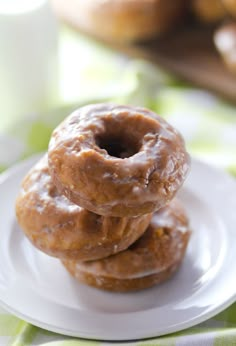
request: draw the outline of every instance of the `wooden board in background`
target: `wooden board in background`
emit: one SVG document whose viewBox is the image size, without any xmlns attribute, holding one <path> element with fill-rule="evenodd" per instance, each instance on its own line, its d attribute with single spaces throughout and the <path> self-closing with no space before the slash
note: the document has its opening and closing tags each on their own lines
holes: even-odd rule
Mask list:
<svg viewBox="0 0 236 346">
<path fill-rule="evenodd" d="M 199 27 L 192 27 L 186 24 L 186 26 L 177 32 L 173 32 L 167 36 L 161 39 L 157 39 L 141 44 L 120 44 L 102 41 L 106 45 L 135 58 L 143 58 L 156 64 L 173 73 L 180 78 L 189 82 L 194 85 L 211 91 L 235 103 L 236 103 L 236 77 L 232 73 L 228 71 L 218 54 L 213 43 L 213 33 L 211 30 Z M 74 1 L 67 2 L 59 1 L 54 1 L 56 5 L 55 10 L 58 16 L 65 22 L 76 29 L 80 31 L 83 26 L 73 11 Z M 94 36 L 93 38 L 101 41 L 101 39 Z"/>
<path fill-rule="evenodd" d="M 187 81 L 197 86 L 211 91 L 235 103 L 236 103 L 236 77 L 227 70 L 217 53 L 214 47 L 212 39 L 212 31 L 199 28 L 187 28 L 179 32 L 174 33 L 167 38 L 159 39 L 149 42 L 133 45 L 108 44 L 112 47 L 130 56 L 144 58 L 162 67 L 178 76 L 182 79 Z"/>
</svg>

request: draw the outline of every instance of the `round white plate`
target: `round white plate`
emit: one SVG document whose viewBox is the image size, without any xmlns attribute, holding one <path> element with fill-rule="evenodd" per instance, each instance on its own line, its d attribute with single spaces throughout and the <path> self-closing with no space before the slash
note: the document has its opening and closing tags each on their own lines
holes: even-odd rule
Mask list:
<svg viewBox="0 0 236 346">
<path fill-rule="evenodd" d="M 68 274 L 59 261 L 44 254 L 35 249 L 24 236 L 17 224 L 14 213 L 15 198 L 19 190 L 21 179 L 38 158 L 34 157 L 10 170 L 0 178 L 1 231 L 0 252 L 0 302 L 3 307 L 21 318 L 45 329 L 68 335 L 93 339 L 114 340 L 122 340 L 146 338 L 162 335 L 183 329 L 204 321 L 233 303 L 236 297 L 236 268 L 235 264 L 236 244 L 236 182 L 226 174 L 193 159 L 191 172 L 179 196 L 187 209 L 191 222 L 193 233 L 184 262 L 180 270 L 170 281 L 155 287 L 137 293 L 119 294 L 105 292 L 79 284 Z"/>
</svg>

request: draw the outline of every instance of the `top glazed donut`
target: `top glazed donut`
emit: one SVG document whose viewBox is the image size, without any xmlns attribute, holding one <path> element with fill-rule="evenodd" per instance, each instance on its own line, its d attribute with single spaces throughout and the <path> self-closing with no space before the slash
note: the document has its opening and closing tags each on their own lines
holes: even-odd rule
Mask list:
<svg viewBox="0 0 236 346">
<path fill-rule="evenodd" d="M 101 215 L 125 217 L 150 213 L 162 207 L 173 198 L 185 179 L 189 169 L 189 156 L 186 152 L 184 142 L 180 134 L 162 118 L 153 112 L 143 108 L 111 104 L 96 104 L 83 107 L 75 111 L 55 129 L 49 144 L 49 167 L 51 175 L 58 190 L 72 201 L 84 208 Z"/>
</svg>

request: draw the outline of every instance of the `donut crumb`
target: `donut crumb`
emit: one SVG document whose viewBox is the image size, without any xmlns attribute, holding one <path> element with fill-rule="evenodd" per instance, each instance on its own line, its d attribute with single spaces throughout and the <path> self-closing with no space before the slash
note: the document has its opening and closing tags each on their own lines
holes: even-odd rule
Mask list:
<svg viewBox="0 0 236 346">
<path fill-rule="evenodd" d="M 159 237 L 162 237 L 164 235 L 164 231 L 163 228 L 158 228 L 155 230 L 155 234 Z"/>
</svg>

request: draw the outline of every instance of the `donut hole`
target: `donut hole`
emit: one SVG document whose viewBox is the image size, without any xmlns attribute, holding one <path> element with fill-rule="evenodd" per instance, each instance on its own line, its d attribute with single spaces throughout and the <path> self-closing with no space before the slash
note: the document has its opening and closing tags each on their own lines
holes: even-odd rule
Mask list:
<svg viewBox="0 0 236 346">
<path fill-rule="evenodd" d="M 96 145 L 107 152 L 109 156 L 121 159 L 129 158 L 140 152 L 146 139 L 145 136 L 152 134 L 158 132 L 159 126 L 157 120 L 145 114 L 124 110 L 121 108 L 113 114 L 109 112 L 101 117 L 100 122 L 101 126 L 96 128 L 95 142 Z"/>
<path fill-rule="evenodd" d="M 132 156 L 139 152 L 140 146 L 134 139 L 130 138 L 126 138 L 126 136 L 113 136 L 101 135 L 96 138 L 96 143 L 99 148 L 102 149 L 106 150 L 109 155 L 113 157 L 124 159 Z"/>
</svg>

